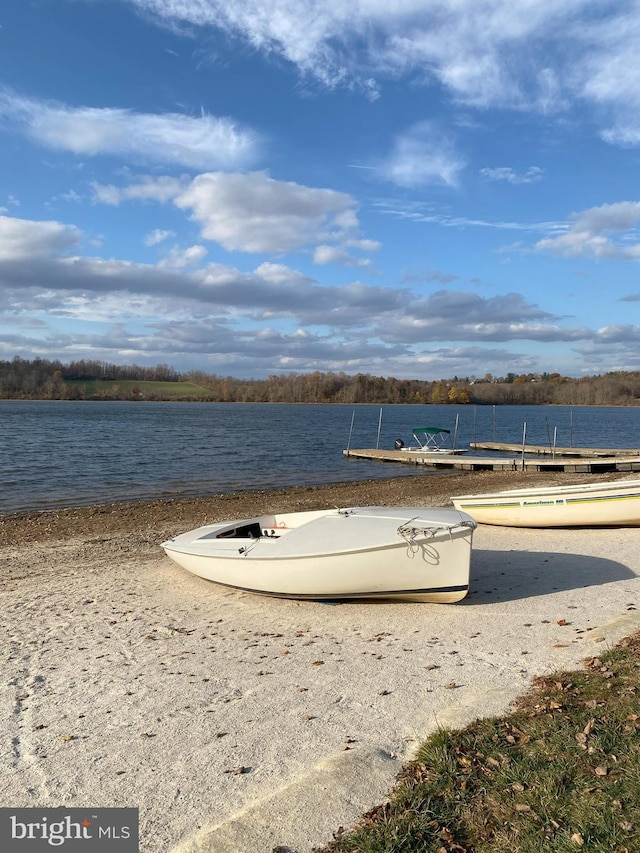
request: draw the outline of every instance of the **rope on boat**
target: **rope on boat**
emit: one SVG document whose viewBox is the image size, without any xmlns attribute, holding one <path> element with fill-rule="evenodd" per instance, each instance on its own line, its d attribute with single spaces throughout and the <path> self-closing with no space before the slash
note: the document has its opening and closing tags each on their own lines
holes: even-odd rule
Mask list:
<svg viewBox="0 0 640 853">
<path fill-rule="evenodd" d="M 245 555 L 249 553 L 255 546 L 259 540 L 258 537 L 250 539 L 249 544 L 238 549 L 238 553 Z"/>
<path fill-rule="evenodd" d="M 417 540 L 420 536 L 430 538 L 434 538 L 440 531 L 447 531 L 452 537 L 452 531 L 461 527 L 472 527 L 475 525 L 465 521 L 461 521 L 454 524 L 448 525 L 440 525 L 435 527 L 411 525 L 410 521 L 407 524 L 401 525 L 397 528 L 397 534 L 406 540 L 411 547 L 415 546 Z"/>
</svg>

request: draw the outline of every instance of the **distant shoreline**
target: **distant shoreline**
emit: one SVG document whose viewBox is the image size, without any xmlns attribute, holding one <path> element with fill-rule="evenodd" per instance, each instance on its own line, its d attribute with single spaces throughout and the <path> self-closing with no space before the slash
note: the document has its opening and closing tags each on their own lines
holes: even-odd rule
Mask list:
<svg viewBox="0 0 640 853">
<path fill-rule="evenodd" d="M 380 408 L 386 406 L 439 407 L 446 405 L 454 409 L 459 406 L 465 409 L 497 407 L 592 409 L 607 408 L 640 408 L 640 399 L 634 403 L 570 403 L 548 402 L 538 403 L 528 402 L 516 403 L 512 401 L 494 402 L 478 402 L 442 404 L 430 401 L 413 402 L 409 401 L 366 402 L 320 401 L 228 400 L 198 399 L 147 399 L 143 398 L 137 399 L 109 397 L 96 397 L 88 399 L 55 399 L 40 397 L 0 397 L 0 402 L 23 403 L 37 402 L 42 403 L 69 404 L 104 403 L 151 404 L 168 404 L 263 405 L 322 406 L 373 407 Z"/>
</svg>

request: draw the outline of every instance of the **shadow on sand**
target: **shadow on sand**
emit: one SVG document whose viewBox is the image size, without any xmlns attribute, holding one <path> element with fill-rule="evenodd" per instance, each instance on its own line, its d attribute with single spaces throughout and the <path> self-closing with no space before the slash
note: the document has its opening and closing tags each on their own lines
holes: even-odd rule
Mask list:
<svg viewBox="0 0 640 853">
<path fill-rule="evenodd" d="M 469 596 L 457 606 L 516 600 L 546 595 L 561 591 L 604 585 L 619 581 L 636 579 L 637 575 L 626 566 L 613 560 L 583 555 L 551 552 L 507 551 L 478 549 L 473 551 L 471 567 L 471 584 Z"/>
</svg>

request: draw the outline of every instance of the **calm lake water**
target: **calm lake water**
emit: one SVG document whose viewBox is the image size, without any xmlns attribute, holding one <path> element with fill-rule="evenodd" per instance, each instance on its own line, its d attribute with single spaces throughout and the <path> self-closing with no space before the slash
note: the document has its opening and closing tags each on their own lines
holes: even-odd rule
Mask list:
<svg viewBox="0 0 640 853">
<path fill-rule="evenodd" d="M 420 468 L 344 458 L 344 448 L 392 448 L 399 437 L 409 446 L 413 426 L 436 426 L 450 429 L 453 437 L 458 416 L 456 445 L 463 448 L 473 441 L 522 442 L 524 423 L 528 443 L 600 447 L 640 447 L 640 408 L 570 407 L 379 406 L 206 403 L 157 403 L 0 401 L 0 514 L 162 497 L 198 496 L 226 492 L 385 478 L 393 476 L 430 476 Z"/>
</svg>

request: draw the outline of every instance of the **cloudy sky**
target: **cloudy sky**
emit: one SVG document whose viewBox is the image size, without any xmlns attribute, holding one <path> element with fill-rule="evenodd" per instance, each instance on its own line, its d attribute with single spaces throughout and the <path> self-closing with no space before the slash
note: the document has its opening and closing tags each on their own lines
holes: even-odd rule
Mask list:
<svg viewBox="0 0 640 853">
<path fill-rule="evenodd" d="M 427 379 L 552 371 L 574 376 L 640 368 L 640 0 L 171 0 L 3 0 L 0 10 L 0 358 L 87 358 L 257 378 L 281 372 L 340 371 Z"/>
</svg>

